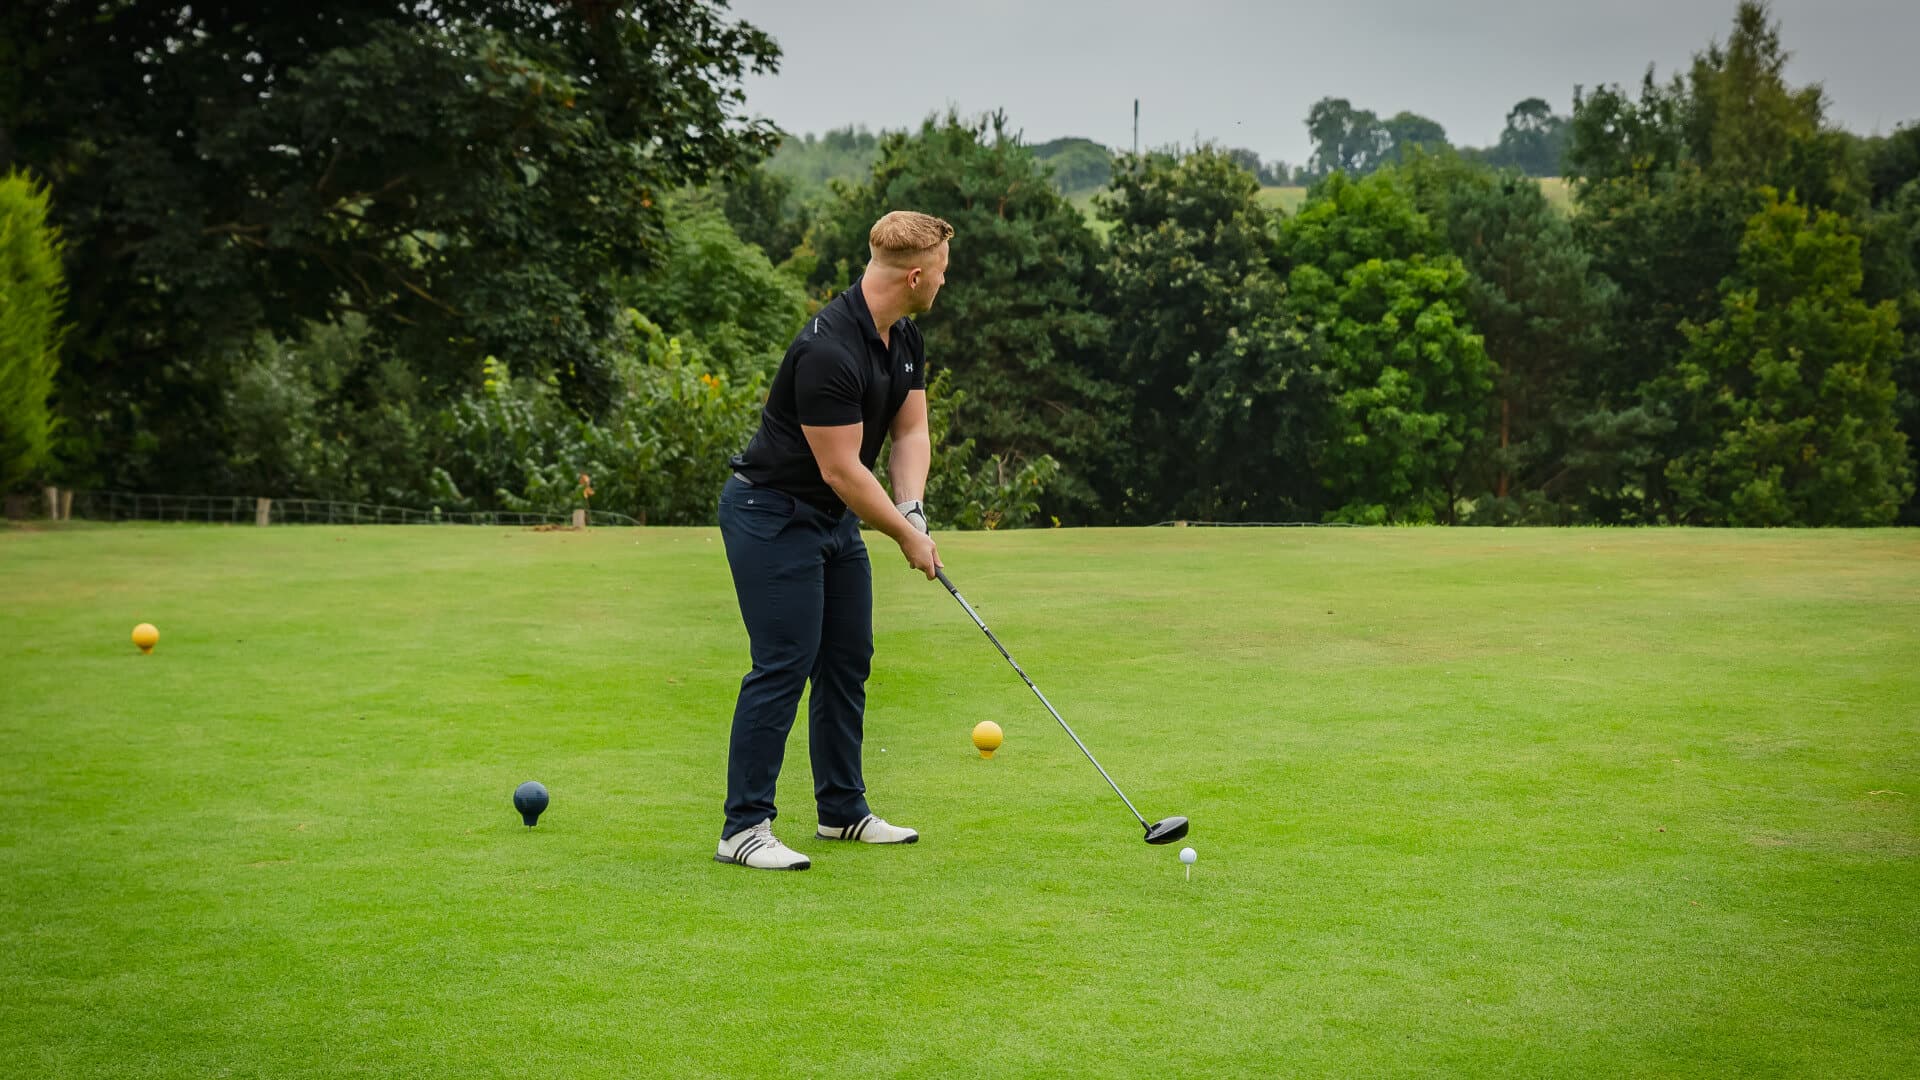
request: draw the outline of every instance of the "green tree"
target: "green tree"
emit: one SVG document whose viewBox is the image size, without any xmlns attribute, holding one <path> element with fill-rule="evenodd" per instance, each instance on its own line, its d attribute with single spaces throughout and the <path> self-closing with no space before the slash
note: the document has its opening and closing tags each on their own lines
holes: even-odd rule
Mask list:
<svg viewBox="0 0 1920 1080">
<path fill-rule="evenodd" d="M 1530 176 L 1549 177 L 1561 175 L 1568 139 L 1569 118 L 1555 114 L 1547 101 L 1536 96 L 1517 103 L 1509 112 L 1498 144 L 1485 157 L 1487 163 L 1500 167 L 1517 169 Z"/>
<path fill-rule="evenodd" d="M 1870 198 L 1875 205 L 1884 205 L 1895 200 L 1906 185 L 1920 177 L 1920 122 L 1910 122 L 1900 126 L 1890 135 L 1872 137 L 1864 140 L 1863 153 Z"/>
<path fill-rule="evenodd" d="M 1888 137 L 1866 140 L 1863 148 L 1874 206 L 1860 217 L 1865 277 L 1862 296 L 1870 302 L 1890 300 L 1900 309 L 1905 351 L 1895 366 L 1896 412 L 1900 427 L 1911 439 L 1920 435 L 1920 125 L 1909 125 Z M 1900 518 L 1902 524 L 1920 523 L 1920 498 L 1909 500 Z"/>
<path fill-rule="evenodd" d="M 830 130 L 819 136 L 808 134 L 783 138 L 774 154 L 765 162 L 769 172 L 792 179 L 795 191 L 803 197 L 828 192 L 834 181 L 857 183 L 871 172 L 880 155 L 880 136 L 863 127 L 849 126 Z"/>
<path fill-rule="evenodd" d="M 222 410 L 221 485 L 240 492 L 424 507 L 436 501 L 432 479 L 438 454 L 430 442 L 435 416 L 420 375 L 379 346 L 363 317 L 351 314 L 335 322 L 310 324 L 298 336 L 284 340 L 262 333 L 230 364 Z"/>
<path fill-rule="evenodd" d="M 1335 171 L 1363 175 L 1379 167 L 1390 144 L 1390 137 L 1374 112 L 1354 108 L 1348 99 L 1322 98 L 1310 108 L 1306 124 L 1315 149 L 1310 168 L 1317 175 L 1323 176 Z"/>
<path fill-rule="evenodd" d="M 1466 312 L 1469 275 L 1458 258 L 1447 253 L 1395 171 L 1387 170 L 1356 182 L 1338 174 L 1319 184 L 1298 216 L 1286 222 L 1281 250 L 1288 273 L 1287 309 L 1301 326 L 1320 335 L 1319 362 L 1330 383 L 1334 407 L 1317 469 L 1338 521 L 1456 521 L 1471 449 L 1484 439 L 1493 371 L 1480 337 L 1470 330 Z"/>
<path fill-rule="evenodd" d="M 1583 467 L 1593 451 L 1576 437 L 1598 396 L 1593 376 L 1607 356 L 1606 333 L 1617 293 L 1609 281 L 1591 272 L 1592 257 L 1578 242 L 1571 223 L 1548 203 L 1537 183 L 1516 171 L 1496 172 L 1444 159 L 1425 159 L 1408 171 L 1420 202 L 1470 272 L 1465 296 L 1468 316 L 1496 369 L 1492 446 L 1477 448 L 1470 490 L 1476 491 L 1475 521 L 1562 522 L 1586 518 L 1581 506 L 1590 487 L 1608 483 Z"/>
<path fill-rule="evenodd" d="M 490 357 L 479 371 L 478 383 L 435 418 L 430 453 L 435 463 L 432 497 L 436 505 L 558 512 L 580 505 L 580 475 L 592 478 L 594 508 L 612 510 L 654 524 L 711 525 L 717 493 L 728 473 L 727 460 L 751 435 L 765 391 L 763 379 L 732 380 L 709 370 L 701 357 L 635 311 L 626 312 L 616 368 L 621 386 L 614 405 L 599 420 L 584 419 L 561 400 L 556 381 L 514 376 Z"/>
<path fill-rule="evenodd" d="M 1112 175 L 1113 155 L 1105 146 L 1088 139 L 1071 137 L 1053 140 L 1033 146 L 1034 157 L 1050 168 L 1055 186 L 1062 194 L 1072 197 L 1101 189 L 1107 185 Z"/>
<path fill-rule="evenodd" d="M 1686 153 L 1686 134 L 1682 117 L 1686 106 L 1684 86 L 1677 77 L 1667 84 L 1657 83 L 1651 66 L 1643 77 L 1637 100 L 1619 85 L 1603 85 L 1590 91 L 1575 87 L 1574 112 L 1569 125 L 1565 163 L 1567 175 L 1576 180 L 1582 193 L 1596 185 L 1640 179 L 1678 168 Z"/>
<path fill-rule="evenodd" d="M 762 388 L 806 308 L 802 286 L 770 265 L 760 250 L 735 238 L 715 208 L 719 193 L 690 193 L 665 206 L 670 256 L 658 273 L 619 284 L 617 292 L 641 310 L 628 309 L 612 345 L 618 387 L 607 409 L 588 419 L 566 405 L 557 376 L 516 375 L 499 359 L 488 357 L 450 395 L 429 385 L 374 337 L 365 319 L 354 314 L 283 340 L 263 334 L 232 362 L 225 386 L 222 475 L 233 490 L 459 509 L 567 509 L 582 471 L 594 476 L 597 506 L 661 523 L 706 524 L 728 459 L 758 420 Z"/>
<path fill-rule="evenodd" d="M 1262 172 L 1263 164 L 1257 152 L 1246 148 L 1228 147 L 1219 151 L 1241 168 L 1258 178 Z"/>
<path fill-rule="evenodd" d="M 768 259 L 777 264 L 787 261 L 802 244 L 814 208 L 800 196 L 790 176 L 770 171 L 762 164 L 728 179 L 723 185 L 722 213 L 741 240 L 759 247 Z"/>
<path fill-rule="evenodd" d="M 1590 476 L 1582 494 L 1581 516 L 1606 523 L 1640 523 L 1667 520 L 1672 509 L 1665 464 L 1686 447 L 1672 416 L 1671 373 L 1687 346 L 1681 324 L 1710 318 L 1717 304 L 1721 281 L 1736 268 L 1739 239 L 1756 197 L 1743 186 L 1714 182 L 1683 155 L 1675 89 L 1660 89 L 1648 76 L 1637 106 L 1612 89 L 1578 101 L 1568 159 L 1576 178 L 1577 210 L 1574 225 L 1579 244 L 1592 254 L 1594 271 L 1617 288 L 1620 297 L 1606 331 L 1607 353 L 1582 381 L 1588 403 L 1580 425 L 1578 464 Z"/>
<path fill-rule="evenodd" d="M 61 317 L 65 294 L 60 262 L 60 245 L 55 231 L 49 227 L 47 190 L 16 170 L 0 176 L 0 492 L 11 492 L 48 466 L 52 452 L 53 420 L 48 400 L 53 390 L 63 332 Z"/>
<path fill-rule="evenodd" d="M 1402 111 L 1382 123 L 1387 142 L 1386 159 L 1398 163 L 1405 163 L 1414 159 L 1418 152 L 1433 153 L 1448 149 L 1450 145 L 1443 127 L 1437 122 L 1409 111 Z"/>
<path fill-rule="evenodd" d="M 707 194 L 669 200 L 667 255 L 661 266 L 619 288 L 620 300 L 699 353 L 710 370 L 743 380 L 759 375 L 770 376 L 807 313 L 807 298 L 801 282 L 773 267 L 766 253 L 738 237 L 713 203 L 723 201 Z"/>
<path fill-rule="evenodd" d="M 1894 378 L 1897 392 L 1896 411 L 1900 426 L 1910 439 L 1920 438 L 1920 179 L 1909 182 L 1889 204 L 1874 215 L 1873 221 L 1883 261 L 1897 268 L 1904 267 L 1904 273 L 1883 273 L 1877 294 L 1898 304 L 1906 349 L 1896 364 Z M 1920 497 L 1909 500 L 1901 515 L 1902 524 L 1920 524 Z"/>
<path fill-rule="evenodd" d="M 1741 239 L 1767 185 L 1800 192 L 1809 205 L 1858 209 L 1866 181 L 1850 140 L 1824 127 L 1818 90 L 1787 87 L 1780 37 L 1763 4 L 1742 3 L 1729 41 L 1698 53 L 1687 77 L 1659 85 L 1649 69 L 1636 101 L 1616 86 L 1577 95 L 1567 159 L 1579 203 L 1575 230 L 1594 256 L 1594 268 L 1618 285 L 1622 296 L 1609 335 L 1613 352 L 1596 382 L 1587 443 L 1618 448 L 1612 461 L 1590 461 L 1595 469 L 1618 477 L 1610 493 L 1592 493 L 1589 507 L 1603 520 L 1636 521 L 1671 520 L 1678 511 L 1667 462 L 1699 450 L 1700 428 L 1675 425 L 1676 368 L 1690 346 L 1681 326 L 1706 323 L 1718 314 L 1723 281 L 1737 270 Z"/>
<path fill-rule="evenodd" d="M 656 265 L 662 238 L 660 195 L 743 167 L 773 147 L 771 125 L 741 118 L 743 74 L 771 70 L 778 52 L 770 38 L 708 3 L 662 0 L 537 4 L 482 0 L 413 5 L 371 0 L 311 5 L 232 3 L 10 4 L 0 16 L 0 118 L 16 155 L 55 184 L 60 225 L 68 237 L 75 335 L 61 398 L 99 441 L 95 465 L 117 483 L 201 486 L 217 470 L 224 361 L 260 329 L 291 336 L 305 323 L 358 312 L 393 350 L 443 385 L 453 385 L 489 354 L 533 375 L 554 374 L 577 407 L 601 408 L 614 396 L 612 279 Z"/>
<path fill-rule="evenodd" d="M 1825 125 L 1823 93 L 1818 86 L 1790 87 L 1784 77 L 1787 54 L 1766 3 L 1744 0 L 1736 10 L 1733 31 L 1725 45 L 1716 42 L 1695 55 L 1687 76 L 1658 85 L 1650 68 L 1635 102 L 1618 86 L 1603 86 L 1586 95 L 1577 89 L 1567 157 L 1570 172 L 1586 186 L 1655 176 L 1689 167 L 1699 170 L 1709 183 L 1750 189 L 1766 186 L 1795 191 L 1813 206 L 1836 206 L 1836 200 L 1857 199 L 1867 182 L 1851 139 Z"/>
<path fill-rule="evenodd" d="M 1889 301 L 1870 307 L 1858 297 L 1862 282 L 1859 241 L 1837 214 L 1780 201 L 1769 192 L 1767 204 L 1750 222 L 1741 246 L 1739 273 L 1729 281 L 1719 319 L 1686 328 L 1691 347 L 1678 370 L 1684 413 L 1698 445 L 1669 464 L 1682 521 L 1743 526 L 1889 524 L 1912 493 L 1912 465 L 1907 438 L 1895 425 L 1892 367 L 1902 348 L 1896 308 Z"/>
<path fill-rule="evenodd" d="M 1006 456 L 989 456 L 977 461 L 974 440 L 957 436 L 952 431 L 953 418 L 967 408 L 968 394 L 954 385 L 952 370 L 942 369 L 933 375 L 928 388 L 930 438 L 937 449 L 932 458 L 927 483 L 926 506 L 933 529 L 989 530 L 1033 525 L 1047 492 L 1059 475 L 1060 464 L 1049 456 L 1030 457 L 1016 463 Z M 886 482 L 892 445 L 889 441 L 875 467 L 876 478 Z"/>
<path fill-rule="evenodd" d="M 1309 465 L 1312 438 L 1321 423 L 1325 395 L 1311 367 L 1308 335 L 1285 320 L 1283 283 L 1273 266 L 1279 216 L 1258 201 L 1259 183 L 1228 152 L 1204 147 L 1181 158 L 1158 154 L 1128 160 L 1096 205 L 1099 216 L 1111 225 L 1102 307 L 1112 317 L 1114 370 L 1132 392 L 1131 455 L 1108 473 L 1106 509 L 1126 521 L 1150 521 L 1169 516 L 1235 520 L 1292 519 L 1312 514 L 1319 501 Z"/>
<path fill-rule="evenodd" d="M 998 114 L 968 121 L 951 114 L 926 121 L 916 133 L 893 133 L 882 139 L 881 158 L 864 184 L 846 188 L 816 227 L 814 239 L 820 260 L 812 282 L 817 289 L 845 288 L 862 271 L 869 257 L 868 237 L 872 224 L 887 211 L 910 209 L 941 216 L 955 227 L 946 285 L 933 311 L 920 317 L 930 368 L 949 368 L 971 403 L 953 417 L 953 439 L 972 439 L 985 456 L 1002 459 L 1015 469 L 1042 456 L 1052 457 L 1066 469 L 1046 509 L 1067 518 L 1091 512 L 1094 497 L 1089 474 L 1111 458 L 1119 436 L 1118 390 L 1091 367 L 1108 340 L 1108 322 L 1089 303 L 1097 287 L 1098 243 L 1079 212 L 1049 183 L 1044 169 Z"/>
<path fill-rule="evenodd" d="M 1688 155 L 1713 179 L 1743 185 L 1773 184 L 1784 190 L 1799 188 L 1803 197 L 1824 202 L 1834 193 L 1831 176 L 1813 177 L 1808 146 L 1821 138 L 1825 100 L 1818 84 L 1793 89 L 1785 81 L 1784 70 L 1788 57 L 1766 3 L 1744 0 L 1736 9 L 1733 31 L 1725 47 L 1716 42 L 1693 58 L 1682 117 Z"/>
<path fill-rule="evenodd" d="M 1301 170 L 1296 170 L 1292 165 L 1284 160 L 1277 159 L 1263 164 L 1258 172 L 1258 177 L 1262 185 L 1271 186 L 1291 186 L 1301 181 L 1298 174 Z"/>
</svg>

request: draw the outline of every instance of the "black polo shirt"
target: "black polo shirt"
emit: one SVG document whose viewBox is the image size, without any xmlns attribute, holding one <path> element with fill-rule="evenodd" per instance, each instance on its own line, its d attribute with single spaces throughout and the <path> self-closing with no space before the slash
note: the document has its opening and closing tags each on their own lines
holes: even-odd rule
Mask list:
<svg viewBox="0 0 1920 1080">
<path fill-rule="evenodd" d="M 924 341 L 916 325 L 904 316 L 890 327 L 890 345 L 881 341 L 858 280 L 807 321 L 789 347 L 773 380 L 759 427 L 744 451 L 731 458 L 732 469 L 750 482 L 783 491 L 835 516 L 846 508 L 823 477 L 800 426 L 841 426 L 859 422 L 865 427 L 859 456 L 863 465 L 872 469 L 894 418 L 911 389 L 926 389 Z"/>
</svg>

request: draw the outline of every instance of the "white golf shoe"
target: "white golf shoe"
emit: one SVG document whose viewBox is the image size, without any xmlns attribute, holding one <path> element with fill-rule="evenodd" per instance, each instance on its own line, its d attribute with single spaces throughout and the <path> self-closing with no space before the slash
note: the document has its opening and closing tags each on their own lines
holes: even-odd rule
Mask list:
<svg viewBox="0 0 1920 1080">
<path fill-rule="evenodd" d="M 858 822 L 844 827 L 831 827 L 820 824 L 816 835 L 823 839 L 854 841 L 875 844 L 892 844 L 915 843 L 919 838 L 916 830 L 892 825 L 876 816 L 869 814 Z"/>
<path fill-rule="evenodd" d="M 807 870 L 811 864 L 807 857 L 786 846 L 773 835 L 769 821 L 764 821 L 720 841 L 714 860 L 764 870 Z"/>
</svg>

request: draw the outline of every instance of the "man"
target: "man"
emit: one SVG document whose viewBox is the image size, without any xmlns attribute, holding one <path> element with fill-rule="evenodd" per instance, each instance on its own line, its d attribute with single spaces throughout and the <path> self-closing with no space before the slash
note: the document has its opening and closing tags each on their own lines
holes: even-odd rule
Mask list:
<svg viewBox="0 0 1920 1080">
<path fill-rule="evenodd" d="M 944 281 L 953 227 L 930 215 L 897 211 L 883 216 L 870 231 L 870 261 L 863 276 L 807 322 L 790 346 L 773 381 L 759 427 L 746 449 L 730 461 L 735 472 L 720 494 L 719 521 L 742 615 L 751 641 L 752 671 L 743 679 L 732 722 L 725 820 L 715 859 L 758 869 L 805 870 L 811 861 L 772 836 L 775 788 L 802 689 L 810 680 L 809 731 L 820 839 L 886 844 L 915 843 L 919 834 L 870 814 L 860 763 L 865 690 L 872 654 L 870 565 L 859 527 L 863 520 L 896 541 L 910 566 L 932 579 L 940 563 L 921 504 L 930 460 L 924 344 L 910 316 L 929 310 Z M 871 473 L 883 441 L 891 434 L 891 497 Z"/>
</svg>

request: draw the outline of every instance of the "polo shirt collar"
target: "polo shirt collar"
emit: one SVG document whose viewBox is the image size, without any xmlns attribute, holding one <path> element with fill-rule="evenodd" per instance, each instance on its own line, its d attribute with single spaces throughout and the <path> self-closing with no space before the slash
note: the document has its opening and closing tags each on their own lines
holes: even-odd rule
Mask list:
<svg viewBox="0 0 1920 1080">
<path fill-rule="evenodd" d="M 856 317 L 864 337 L 884 350 L 888 346 L 881 338 L 864 295 L 863 287 L 864 275 L 853 283 L 846 293 L 848 307 Z"/>
</svg>

